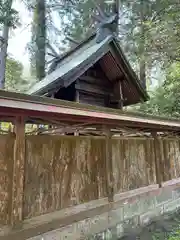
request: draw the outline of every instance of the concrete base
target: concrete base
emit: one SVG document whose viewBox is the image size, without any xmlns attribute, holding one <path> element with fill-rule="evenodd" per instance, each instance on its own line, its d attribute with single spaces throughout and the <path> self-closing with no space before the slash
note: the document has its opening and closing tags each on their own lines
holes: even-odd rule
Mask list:
<svg viewBox="0 0 180 240">
<path fill-rule="evenodd" d="M 123 201 L 122 194 L 115 196 L 115 201 L 112 208 L 108 212 L 77 222 L 65 227 L 57 229 L 29 239 L 30 240 L 50 240 L 48 239 L 57 240 L 66 239 L 70 240 L 83 239 L 117 239 L 121 237 L 127 233 L 131 228 L 131 232 L 134 227 L 143 226 L 149 224 L 151 220 L 170 212 L 175 212 L 180 209 L 180 186 L 172 185 L 165 186 L 160 189 L 157 188 L 142 194 L 136 194 L 135 191 L 131 191 L 136 195 Z"/>
</svg>

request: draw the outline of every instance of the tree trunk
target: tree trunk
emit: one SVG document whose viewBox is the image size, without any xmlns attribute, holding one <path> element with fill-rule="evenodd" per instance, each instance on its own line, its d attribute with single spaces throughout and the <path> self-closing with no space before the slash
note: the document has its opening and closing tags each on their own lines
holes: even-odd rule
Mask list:
<svg viewBox="0 0 180 240">
<path fill-rule="evenodd" d="M 36 3 L 34 11 L 34 27 L 35 41 L 36 45 L 35 54 L 36 72 L 36 76 L 39 81 L 43 78 L 45 77 L 45 56 L 46 38 L 46 15 L 45 4 L 45 0 L 36 0 Z"/>
<path fill-rule="evenodd" d="M 113 3 L 112 10 L 114 15 L 115 13 L 117 15 L 116 24 L 116 29 L 115 31 L 118 37 L 119 34 L 119 27 L 118 29 L 119 21 L 119 9 L 120 5 L 119 7 L 120 3 L 119 5 L 120 0 L 114 0 Z"/>
<path fill-rule="evenodd" d="M 5 85 L 5 73 L 6 67 L 7 49 L 8 45 L 9 31 L 10 26 L 8 18 L 12 7 L 12 0 L 9 0 L 7 3 L 7 8 L 5 17 L 3 26 L 2 35 L 2 42 L 0 46 L 1 46 L 0 55 L 0 88 L 3 89 L 4 89 Z"/>
<path fill-rule="evenodd" d="M 144 4 L 145 4 L 143 0 L 141 0 L 140 5 L 141 3 L 140 14 L 140 20 L 141 24 L 140 29 L 140 33 L 141 37 L 140 44 L 139 49 L 140 47 L 140 80 L 145 90 L 146 88 L 146 67 L 145 50 L 145 27 L 144 23 L 145 21 Z"/>
<path fill-rule="evenodd" d="M 146 66 L 145 59 L 143 55 L 141 55 L 140 64 L 140 80 L 142 84 L 144 89 L 146 89 Z"/>
</svg>

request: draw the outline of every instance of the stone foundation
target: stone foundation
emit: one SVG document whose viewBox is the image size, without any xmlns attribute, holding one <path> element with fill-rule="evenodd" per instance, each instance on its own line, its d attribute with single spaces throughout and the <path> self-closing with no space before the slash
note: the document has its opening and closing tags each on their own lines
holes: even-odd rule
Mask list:
<svg viewBox="0 0 180 240">
<path fill-rule="evenodd" d="M 162 189 L 155 185 L 139 189 L 125 193 L 119 194 L 114 197 L 115 201 L 111 204 L 109 204 L 109 211 L 93 217 L 87 218 L 83 221 L 79 221 L 65 227 L 54 230 L 29 239 L 27 240 L 47 240 L 51 239 L 55 240 L 66 239 L 70 240 L 81 239 L 117 239 L 121 237 L 134 228 L 141 227 L 148 224 L 153 220 L 163 215 L 171 212 L 175 212 L 180 209 L 180 185 L 176 182 L 171 181 L 162 185 Z"/>
</svg>

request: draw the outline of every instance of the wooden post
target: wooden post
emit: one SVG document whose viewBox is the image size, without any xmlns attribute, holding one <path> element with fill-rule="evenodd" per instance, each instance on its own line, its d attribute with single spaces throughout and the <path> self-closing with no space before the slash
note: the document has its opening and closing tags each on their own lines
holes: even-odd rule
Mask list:
<svg viewBox="0 0 180 240">
<path fill-rule="evenodd" d="M 79 103 L 79 92 L 80 91 L 76 90 L 75 97 L 75 102 Z"/>
<path fill-rule="evenodd" d="M 122 83 L 120 80 L 119 82 L 119 88 L 120 96 L 119 107 L 122 111 L 123 107 L 123 100 L 124 102 L 123 95 L 122 87 Z"/>
<path fill-rule="evenodd" d="M 166 181 L 172 180 L 171 179 L 171 167 L 170 160 L 168 156 L 169 155 L 168 144 L 167 140 L 164 140 L 164 150 L 165 164 Z"/>
<path fill-rule="evenodd" d="M 75 102 L 79 103 L 79 92 L 76 88 L 75 97 Z M 74 136 L 79 136 L 79 132 L 77 130 L 74 132 Z M 78 82 L 79 84 L 79 81 Z"/>
<path fill-rule="evenodd" d="M 79 133 L 77 129 L 74 133 L 74 136 L 79 136 Z"/>
<path fill-rule="evenodd" d="M 159 144 L 160 148 L 159 146 L 160 154 L 160 167 L 161 177 L 161 181 L 164 182 L 166 181 L 166 176 L 165 161 L 164 148 L 163 144 L 163 140 L 161 137 Z"/>
<path fill-rule="evenodd" d="M 14 124 L 15 128 L 14 127 L 15 133 L 14 156 L 13 170 L 12 183 L 12 200 L 11 219 L 11 223 L 13 226 L 18 225 L 22 222 L 23 201 L 24 181 L 24 171 L 25 165 L 24 167 L 25 161 L 25 123 L 23 118 L 21 117 L 17 117 Z"/>
<path fill-rule="evenodd" d="M 157 134 L 156 132 L 153 132 L 152 135 L 154 139 L 154 149 L 155 163 L 156 179 L 156 181 L 160 188 L 162 186 L 161 177 L 160 161 L 160 147 L 158 139 Z"/>
<path fill-rule="evenodd" d="M 118 80 L 114 85 L 114 97 L 115 97 L 114 101 L 117 102 L 118 105 L 116 106 L 120 109 L 123 109 L 124 100 L 123 97 L 123 85 L 122 87 L 123 82 L 120 80 Z"/>
<path fill-rule="evenodd" d="M 113 202 L 114 198 L 114 185 L 113 170 L 112 153 L 112 142 L 111 133 L 109 129 L 106 129 L 105 152 L 106 150 L 106 175 L 107 183 L 106 181 L 107 186 L 107 190 L 108 198 L 109 202 Z"/>
</svg>

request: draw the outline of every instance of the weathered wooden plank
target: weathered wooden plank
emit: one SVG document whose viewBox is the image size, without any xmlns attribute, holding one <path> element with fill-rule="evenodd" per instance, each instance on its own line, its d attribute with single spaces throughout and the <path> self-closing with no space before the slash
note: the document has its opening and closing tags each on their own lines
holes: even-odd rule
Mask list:
<svg viewBox="0 0 180 240">
<path fill-rule="evenodd" d="M 12 178 L 13 158 L 13 150 L 12 152 L 14 145 L 14 136 L 10 133 L 6 135 L 0 135 L 0 224 L 8 224 L 10 223 L 11 213 L 11 202 L 12 184 Z"/>
<path fill-rule="evenodd" d="M 113 139 L 113 161 L 111 155 L 112 150 L 110 146 L 112 144 L 112 140 L 101 137 L 86 137 L 40 136 L 28 136 L 26 141 L 27 153 L 26 155 L 27 159 L 27 170 L 25 180 L 24 216 L 28 218 L 66 207 L 85 202 L 102 197 L 107 196 L 107 192 L 105 188 L 106 180 L 108 188 L 108 196 L 114 191 L 118 192 L 133 189 L 154 183 L 155 170 L 153 165 L 156 163 L 149 164 L 151 177 L 147 178 L 147 162 L 151 161 L 151 156 L 146 156 L 146 153 L 153 154 L 152 158 L 154 162 L 154 141 L 150 139 L 151 143 L 146 150 L 146 139 L 127 138 Z M 114 167 L 117 167 L 115 182 L 112 176 L 108 176 L 114 172 Z M 114 166 L 113 162 L 119 163 Z M 106 144 L 109 140 L 111 144 Z"/>
<path fill-rule="evenodd" d="M 79 103 L 80 101 L 80 95 L 78 90 L 76 90 L 75 97 L 75 101 Z M 76 130 L 74 133 L 75 136 L 79 136 L 79 132 Z"/>
<path fill-rule="evenodd" d="M 81 81 L 86 82 L 94 85 L 94 84 L 102 87 L 106 87 L 107 89 L 107 87 L 112 88 L 112 83 L 106 79 L 102 79 L 90 76 L 83 76 L 78 79 Z"/>
<path fill-rule="evenodd" d="M 123 82 L 121 81 L 119 81 L 119 89 L 120 95 L 119 108 L 122 109 L 123 107 L 123 103 L 124 99 L 123 94 Z"/>
<path fill-rule="evenodd" d="M 14 156 L 13 172 L 12 179 L 13 179 L 12 184 L 12 206 L 11 219 L 11 223 L 12 225 L 16 225 L 20 223 L 22 221 L 23 217 L 23 212 L 22 214 L 23 208 L 23 201 L 24 181 L 24 174 L 25 154 L 25 123 L 23 118 L 21 117 L 17 117 L 14 124 L 15 124 L 15 135 Z"/>
<path fill-rule="evenodd" d="M 117 104 L 117 106 L 120 110 L 121 108 L 122 110 L 124 101 L 123 94 L 122 86 L 123 82 L 119 80 L 115 82 L 113 91 L 114 95 L 112 96 L 111 97 L 111 103 L 116 102 Z"/>
<path fill-rule="evenodd" d="M 24 195 L 24 217 L 28 218 L 74 205 L 76 205 L 107 196 L 105 189 L 105 180 L 104 182 L 105 174 L 105 153 L 104 148 L 105 140 L 97 138 L 76 137 L 70 136 L 52 136 L 43 135 L 39 136 L 26 136 L 26 168 L 27 170 L 25 178 Z"/>
<path fill-rule="evenodd" d="M 166 174 L 165 169 L 166 171 L 165 166 L 165 159 L 164 152 L 163 139 L 160 139 L 159 142 L 159 147 L 160 161 L 159 163 L 160 167 L 161 181 L 164 182 L 166 181 Z"/>
<path fill-rule="evenodd" d="M 163 140 L 164 157 L 165 163 L 165 169 L 166 181 L 170 180 L 171 178 L 170 164 L 170 160 L 168 154 L 169 154 L 168 147 L 168 142 L 167 140 Z"/>
<path fill-rule="evenodd" d="M 122 187 L 123 183 L 122 178 L 122 173 L 124 169 L 124 164 L 123 160 L 124 160 L 122 156 L 123 151 L 122 150 L 122 145 L 123 141 L 119 140 L 116 140 L 112 139 L 112 157 L 113 165 L 114 183 L 114 193 L 121 192 L 122 192 Z"/>
<path fill-rule="evenodd" d="M 97 85 L 93 85 L 82 81 L 80 82 L 75 84 L 75 88 L 78 90 L 82 90 L 81 91 L 95 94 L 102 95 L 107 95 L 111 94 L 111 91 L 107 88 L 108 89 L 99 86 Z"/>
<path fill-rule="evenodd" d="M 79 92 L 80 91 L 76 90 L 75 101 L 79 103 Z"/>
<path fill-rule="evenodd" d="M 156 178 L 157 185 L 158 183 L 160 188 L 161 187 L 162 181 L 161 171 L 160 166 L 160 145 L 159 140 L 157 136 L 157 133 L 155 132 L 153 132 L 152 135 L 154 139 L 154 148 L 155 162 Z"/>
<path fill-rule="evenodd" d="M 99 123 L 104 124 L 104 120 L 109 123 L 117 124 L 126 124 L 126 126 L 132 126 L 138 128 L 138 124 L 141 129 L 143 128 L 152 129 L 161 129 L 161 131 L 173 131 L 180 129 L 180 123 L 176 120 L 171 120 L 163 118 L 152 117 L 146 117 L 131 113 L 127 113 L 127 112 L 123 114 L 119 111 L 106 108 L 107 109 L 92 106 L 88 105 L 84 105 L 78 104 L 74 102 L 70 102 L 48 98 L 33 96 L 29 96 L 24 94 L 10 93 L 0 91 L 1 97 L 0 105 L 1 111 L 1 115 L 8 116 L 11 109 L 11 116 L 24 115 L 28 115 L 42 117 L 46 115 L 50 119 L 72 119 L 72 117 L 78 121 L 83 121 L 85 116 L 89 118 L 85 121 L 92 120 L 91 118 L 95 118 Z"/>
<path fill-rule="evenodd" d="M 112 137 L 109 129 L 107 128 L 105 131 L 106 136 L 105 143 L 105 150 L 106 154 L 105 158 L 106 164 L 106 175 L 107 183 L 106 181 L 107 186 L 108 200 L 111 202 L 113 202 L 114 194 L 114 184 L 113 169 L 112 152 Z"/>
<path fill-rule="evenodd" d="M 170 166 L 171 179 L 176 178 L 176 171 L 174 157 L 175 157 L 174 150 L 174 145 L 172 140 L 169 139 L 167 140 L 168 144 L 168 154 Z"/>
<path fill-rule="evenodd" d="M 80 90 L 79 95 L 79 99 L 80 103 L 84 103 L 93 105 L 98 106 L 105 106 L 105 98 L 103 98 L 101 94 L 100 96 L 98 95 L 93 95 L 88 93 L 82 92 Z"/>
</svg>

